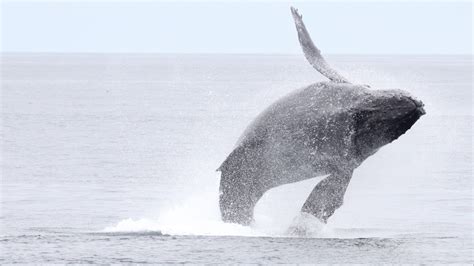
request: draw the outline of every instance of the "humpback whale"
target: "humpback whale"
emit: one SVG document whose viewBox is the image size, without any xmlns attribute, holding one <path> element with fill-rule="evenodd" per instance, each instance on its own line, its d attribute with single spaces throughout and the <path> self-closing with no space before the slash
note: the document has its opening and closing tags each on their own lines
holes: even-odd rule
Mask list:
<svg viewBox="0 0 474 266">
<path fill-rule="evenodd" d="M 422 102 L 402 90 L 379 90 L 371 89 L 366 85 L 353 84 L 329 66 L 319 50 L 314 44 L 297 9 L 291 7 L 300 45 L 308 62 L 330 81 L 315 83 L 290 93 L 269 106 L 248 126 L 234 148 L 218 169 L 221 173 L 219 200 L 222 221 L 247 225 L 252 222 L 254 206 L 265 192 L 274 187 L 319 176 L 328 175 L 316 185 L 301 208 L 301 212 L 312 215 L 325 223 L 328 219 L 343 203 L 344 195 L 352 176 L 353 170 L 381 147 L 395 140 L 406 132 L 425 113 Z"/>
</svg>

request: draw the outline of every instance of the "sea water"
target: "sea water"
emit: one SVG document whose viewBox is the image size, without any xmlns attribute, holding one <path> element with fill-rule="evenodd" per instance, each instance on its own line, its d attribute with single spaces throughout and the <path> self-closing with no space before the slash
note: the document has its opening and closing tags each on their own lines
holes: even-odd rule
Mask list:
<svg viewBox="0 0 474 266">
<path fill-rule="evenodd" d="M 239 136 L 256 115 L 278 98 L 296 89 L 325 79 L 308 64 L 302 55 L 192 55 L 120 54 L 3 54 L 1 60 L 1 212 L 0 263 L 176 263 L 180 262 L 219 263 L 473 263 L 472 126 L 472 56 L 328 56 L 328 61 L 353 83 L 368 84 L 373 89 L 399 88 L 410 92 L 425 103 L 426 114 L 406 134 L 380 150 L 356 169 L 346 194 L 344 205 L 323 225 L 299 215 L 299 209 L 313 188 L 323 177 L 278 187 L 266 193 L 255 208 L 255 220 L 251 226 L 223 223 L 220 219 L 218 203 L 219 166 L 233 148 Z M 291 234 L 287 229 L 296 223 L 313 229 L 305 236 Z"/>
</svg>

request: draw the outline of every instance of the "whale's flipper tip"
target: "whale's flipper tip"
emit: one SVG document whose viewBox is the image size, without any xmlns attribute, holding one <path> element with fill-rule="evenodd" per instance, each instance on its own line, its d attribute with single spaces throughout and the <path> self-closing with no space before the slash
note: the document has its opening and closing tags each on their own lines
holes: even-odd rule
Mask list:
<svg viewBox="0 0 474 266">
<path fill-rule="evenodd" d="M 298 35 L 299 42 L 303 50 L 305 56 L 309 63 L 318 71 L 323 75 L 330 79 L 331 81 L 341 83 L 350 83 L 347 79 L 342 76 L 336 71 L 330 67 L 321 54 L 320 50 L 315 46 L 303 22 L 301 13 L 300 15 L 297 8 L 290 7 L 294 20 Z"/>
<path fill-rule="evenodd" d="M 302 19 L 302 14 L 301 16 L 298 12 L 298 9 L 297 9 L 292 6 L 290 8 L 294 19 L 296 20 L 298 19 Z"/>
<path fill-rule="evenodd" d="M 301 16 L 299 12 L 298 14 L 298 9 L 293 7 L 290 7 L 291 11 L 292 16 L 293 14 L 293 20 L 294 18 L 295 22 L 301 21 L 302 17 L 303 18 L 302 14 Z"/>
</svg>

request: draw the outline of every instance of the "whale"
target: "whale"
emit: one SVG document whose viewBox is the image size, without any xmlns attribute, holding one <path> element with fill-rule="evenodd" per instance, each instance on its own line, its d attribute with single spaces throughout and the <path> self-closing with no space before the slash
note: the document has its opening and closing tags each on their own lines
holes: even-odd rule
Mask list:
<svg viewBox="0 0 474 266">
<path fill-rule="evenodd" d="M 247 225 L 252 224 L 254 208 L 259 199 L 269 190 L 279 186 L 320 176 L 326 176 L 314 187 L 301 208 L 301 213 L 313 216 L 325 224 L 336 210 L 343 205 L 344 195 L 351 179 L 354 170 L 382 147 L 392 142 L 408 131 L 425 112 L 423 103 L 407 92 L 399 89 L 379 90 L 371 88 L 367 85 L 354 84 L 330 67 L 318 48 L 314 44 L 297 9 L 290 7 L 295 24 L 300 45 L 308 62 L 329 81 L 317 82 L 292 92 L 270 105 L 252 121 L 245 130 L 230 153 L 217 170 L 221 172 L 219 188 L 219 204 L 222 221 Z"/>
</svg>

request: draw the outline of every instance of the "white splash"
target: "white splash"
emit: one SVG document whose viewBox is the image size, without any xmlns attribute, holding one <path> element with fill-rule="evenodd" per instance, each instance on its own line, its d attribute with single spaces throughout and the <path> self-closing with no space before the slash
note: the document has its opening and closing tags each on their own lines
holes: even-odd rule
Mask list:
<svg viewBox="0 0 474 266">
<path fill-rule="evenodd" d="M 192 235 L 243 236 L 262 236 L 263 234 L 256 231 L 251 227 L 237 224 L 225 223 L 221 221 L 217 203 L 218 202 L 216 193 L 203 193 L 179 205 L 169 209 L 161 213 L 155 218 L 147 218 L 135 219 L 129 218 L 121 221 L 116 225 L 107 227 L 102 231 L 107 232 L 161 232 L 162 234 L 179 235 Z"/>
<path fill-rule="evenodd" d="M 201 235 L 224 236 L 242 236 L 291 237 L 331 237 L 325 224 L 315 222 L 316 218 L 309 215 L 300 214 L 299 209 L 305 198 L 307 193 L 293 193 L 298 186 L 307 192 L 313 187 L 315 180 L 301 182 L 289 185 L 284 188 L 273 189 L 263 197 L 255 209 L 255 221 L 249 226 L 222 222 L 218 206 L 218 197 L 216 189 L 202 190 L 197 194 L 190 196 L 189 200 L 160 212 L 157 216 L 137 219 L 129 218 L 123 220 L 112 226 L 107 227 L 102 231 L 113 233 L 122 232 L 126 233 L 155 232 L 172 235 Z M 292 200 L 288 201 L 288 194 L 293 195 Z M 298 228 L 297 234 L 293 229 Z M 304 230 L 306 234 L 300 234 Z"/>
<path fill-rule="evenodd" d="M 304 212 L 300 212 L 300 214 L 296 217 L 294 219 L 291 225 L 286 232 L 289 236 L 310 237 L 329 237 L 334 234 L 331 229 L 324 223 L 317 218 L 310 214 Z"/>
</svg>

